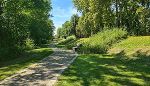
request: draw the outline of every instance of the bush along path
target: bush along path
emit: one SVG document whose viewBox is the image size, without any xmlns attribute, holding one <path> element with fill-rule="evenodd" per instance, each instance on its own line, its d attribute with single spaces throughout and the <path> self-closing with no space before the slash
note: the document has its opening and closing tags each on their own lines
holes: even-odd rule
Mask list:
<svg viewBox="0 0 150 86">
<path fill-rule="evenodd" d="M 74 61 L 77 56 L 77 54 L 76 54 L 71 50 L 67 50 L 56 48 L 55 49 L 55 45 L 53 42 L 50 46 L 53 50 L 55 52 L 48 57 L 35 64 L 34 64 L 27 68 L 8 78 L 7 78 L 4 80 L 0 82 L 0 86 L 53 86 L 57 80 L 57 77 L 60 76 L 61 73 Z"/>
</svg>

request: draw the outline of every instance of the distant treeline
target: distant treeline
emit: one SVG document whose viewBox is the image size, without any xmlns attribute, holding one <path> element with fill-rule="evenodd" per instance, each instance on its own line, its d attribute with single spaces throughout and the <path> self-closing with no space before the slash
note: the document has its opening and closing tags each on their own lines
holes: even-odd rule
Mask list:
<svg viewBox="0 0 150 86">
<path fill-rule="evenodd" d="M 50 19 L 51 15 L 49 14 L 51 10 L 52 9 L 50 0 L 0 0 L 0 58 L 7 55 L 11 53 L 18 54 L 20 50 L 27 48 L 25 47 L 32 46 L 29 44 L 35 45 L 39 45 L 47 43 L 52 37 L 53 35 L 54 26 L 52 20 Z"/>
<path fill-rule="evenodd" d="M 73 0 L 74 4 L 77 9 L 82 15 L 81 17 L 76 16 L 78 15 L 73 15 L 71 19 L 63 24 L 61 28 L 58 29 L 58 37 L 62 37 L 72 35 L 74 35 L 78 37 L 88 37 L 92 35 L 97 33 L 97 32 L 101 31 L 105 28 L 109 28 L 110 29 L 115 27 L 122 28 L 126 29 L 129 35 L 150 35 L 150 0 Z"/>
</svg>

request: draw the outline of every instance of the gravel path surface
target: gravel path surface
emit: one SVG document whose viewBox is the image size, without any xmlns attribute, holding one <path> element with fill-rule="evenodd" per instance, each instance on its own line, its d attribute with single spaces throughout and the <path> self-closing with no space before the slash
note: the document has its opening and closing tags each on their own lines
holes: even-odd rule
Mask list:
<svg viewBox="0 0 150 86">
<path fill-rule="evenodd" d="M 78 55 L 74 53 L 70 50 L 66 50 L 57 48 L 56 49 L 53 43 L 51 46 L 51 47 L 53 50 L 55 52 L 48 57 L 37 63 L 32 65 L 28 68 L 25 69 L 10 77 L 0 82 L 0 86 L 52 86 L 56 83 L 58 76 L 60 76 L 61 73 L 74 61 L 77 56 Z"/>
</svg>

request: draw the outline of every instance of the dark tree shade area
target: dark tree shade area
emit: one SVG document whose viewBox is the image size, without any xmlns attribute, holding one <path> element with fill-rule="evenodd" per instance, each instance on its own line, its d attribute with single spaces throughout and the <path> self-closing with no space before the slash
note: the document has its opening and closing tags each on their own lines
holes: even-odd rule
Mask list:
<svg viewBox="0 0 150 86">
<path fill-rule="evenodd" d="M 0 58 L 7 57 L 8 53 L 11 55 L 10 52 L 14 55 L 18 55 L 21 53 L 19 52 L 23 50 L 27 47 L 31 45 L 30 44 L 38 46 L 39 45 L 47 43 L 52 37 L 54 28 L 53 21 L 50 19 L 51 15 L 49 14 L 51 10 L 52 9 L 50 0 L 0 0 Z"/>
<path fill-rule="evenodd" d="M 73 2 L 78 11 L 83 15 L 79 18 L 78 23 L 72 26 L 77 28 L 74 31 L 75 35 L 79 37 L 88 37 L 98 32 L 103 30 L 105 28 L 112 28 L 116 27 L 121 28 L 125 28 L 128 32 L 129 35 L 150 35 L 150 0 L 73 0 Z M 62 29 L 59 28 L 58 33 L 59 36 L 68 35 L 68 30 L 71 34 L 72 33 L 70 30 L 64 27 L 68 26 L 66 22 L 62 27 Z M 70 22 L 72 22 L 71 20 Z M 66 33 L 67 31 L 67 35 Z"/>
</svg>

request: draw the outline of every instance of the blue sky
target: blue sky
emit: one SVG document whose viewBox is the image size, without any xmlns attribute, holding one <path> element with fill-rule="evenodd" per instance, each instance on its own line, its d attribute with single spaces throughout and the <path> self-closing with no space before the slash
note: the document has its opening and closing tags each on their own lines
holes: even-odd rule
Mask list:
<svg viewBox="0 0 150 86">
<path fill-rule="evenodd" d="M 77 11 L 73 5 L 72 0 L 52 0 L 52 8 L 53 6 L 52 15 L 55 17 L 52 17 L 52 19 L 56 28 L 60 27 L 65 21 L 69 20 L 72 15 L 73 14 L 77 13 Z"/>
</svg>

